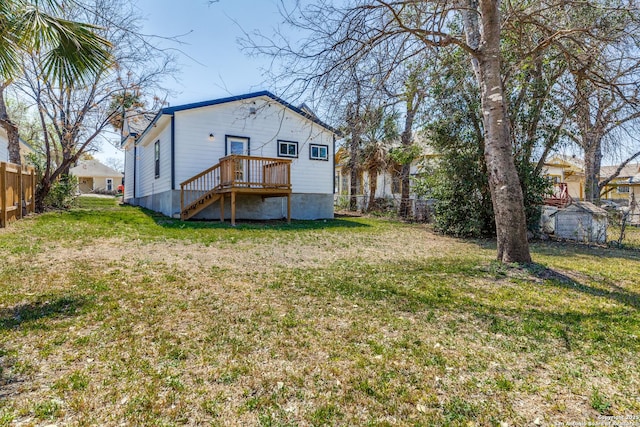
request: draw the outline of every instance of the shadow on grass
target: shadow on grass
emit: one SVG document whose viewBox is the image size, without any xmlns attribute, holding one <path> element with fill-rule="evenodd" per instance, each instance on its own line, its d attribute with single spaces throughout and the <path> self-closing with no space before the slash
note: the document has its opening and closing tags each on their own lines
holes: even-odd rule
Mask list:
<svg viewBox="0 0 640 427">
<path fill-rule="evenodd" d="M 235 227 L 231 226 L 229 218 L 222 222 L 215 220 L 192 220 L 184 221 L 167 217 L 157 212 L 142 208 L 139 210 L 149 217 L 158 225 L 165 228 L 174 229 L 223 229 L 246 230 L 275 230 L 298 231 L 343 228 L 354 228 L 371 227 L 358 218 L 348 219 L 331 219 L 309 220 L 292 220 L 290 224 L 284 220 L 237 220 Z"/>
<path fill-rule="evenodd" d="M 63 296 L 49 300 L 32 302 L 5 309 L 0 309 L 0 331 L 13 329 L 36 322 L 42 319 L 69 317 L 77 315 L 79 310 L 88 303 L 85 297 Z"/>
<path fill-rule="evenodd" d="M 555 286 L 579 292 L 598 297 L 606 298 L 633 308 L 637 310 L 640 309 L 640 295 L 625 289 L 610 281 L 606 281 L 601 283 L 610 289 L 605 289 L 589 286 L 573 279 L 564 274 L 539 264 L 534 263 L 524 267 L 531 275 L 545 281 Z"/>
</svg>

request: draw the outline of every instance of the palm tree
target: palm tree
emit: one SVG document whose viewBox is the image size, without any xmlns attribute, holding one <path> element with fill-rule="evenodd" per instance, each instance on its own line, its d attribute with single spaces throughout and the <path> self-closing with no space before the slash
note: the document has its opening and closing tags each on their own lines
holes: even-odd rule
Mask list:
<svg viewBox="0 0 640 427">
<path fill-rule="evenodd" d="M 388 162 L 388 149 L 386 141 L 376 140 L 369 141 L 362 151 L 362 158 L 363 168 L 368 172 L 369 186 L 369 200 L 367 204 L 367 210 L 372 210 L 376 208 L 375 197 L 377 189 L 377 183 L 378 173 L 386 169 Z"/>
<path fill-rule="evenodd" d="M 88 75 L 100 72 L 111 64 L 110 42 L 96 34 L 98 28 L 89 24 L 81 23 L 62 18 L 63 12 L 61 5 L 55 0 L 1 0 L 0 5 L 0 126 L 5 129 L 8 138 L 9 160 L 13 163 L 20 164 L 19 139 L 18 127 L 8 116 L 4 95 L 4 91 L 22 71 L 21 66 L 22 54 L 32 52 L 44 53 L 42 65 L 45 78 L 70 84 L 82 84 Z"/>
</svg>

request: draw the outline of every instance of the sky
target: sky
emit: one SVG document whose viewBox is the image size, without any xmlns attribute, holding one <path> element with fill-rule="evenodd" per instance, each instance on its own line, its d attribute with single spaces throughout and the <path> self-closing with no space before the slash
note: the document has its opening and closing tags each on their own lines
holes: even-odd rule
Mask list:
<svg viewBox="0 0 640 427">
<path fill-rule="evenodd" d="M 168 38 L 179 36 L 180 44 L 162 39 L 155 39 L 164 47 L 175 49 L 178 56 L 179 72 L 172 78 L 167 78 L 164 85 L 174 93 L 167 101 L 172 105 L 177 105 L 248 93 L 261 90 L 274 90 L 266 80 L 263 69 L 270 66 L 269 58 L 259 57 L 250 57 L 241 51 L 237 39 L 243 36 L 243 31 L 250 33 L 257 30 L 270 35 L 283 19 L 278 10 L 278 0 L 222 0 L 211 4 L 206 0 L 137 0 L 137 5 L 140 14 L 144 19 L 144 27 L 142 31 L 146 34 Z M 95 157 L 102 161 L 112 158 L 123 158 L 122 152 L 104 142 L 101 152 L 96 153 Z"/>
</svg>

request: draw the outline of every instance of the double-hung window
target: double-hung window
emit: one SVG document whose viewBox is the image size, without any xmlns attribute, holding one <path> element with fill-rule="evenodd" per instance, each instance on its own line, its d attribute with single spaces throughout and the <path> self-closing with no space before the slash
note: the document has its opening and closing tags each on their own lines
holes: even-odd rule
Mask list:
<svg viewBox="0 0 640 427">
<path fill-rule="evenodd" d="M 310 159 L 315 160 L 328 160 L 328 146 L 326 145 L 310 144 Z"/>
<path fill-rule="evenodd" d="M 278 140 L 278 157 L 287 157 L 298 158 L 298 143 L 293 141 Z"/>
</svg>

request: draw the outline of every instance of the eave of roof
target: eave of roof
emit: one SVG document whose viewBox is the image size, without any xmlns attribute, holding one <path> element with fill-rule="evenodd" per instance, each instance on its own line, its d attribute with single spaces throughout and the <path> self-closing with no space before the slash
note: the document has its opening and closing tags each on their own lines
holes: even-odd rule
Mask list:
<svg viewBox="0 0 640 427">
<path fill-rule="evenodd" d="M 138 136 L 138 140 L 142 139 L 148 131 L 159 119 L 163 115 L 174 115 L 176 112 L 222 104 L 232 102 L 261 97 L 268 97 L 309 120 L 323 127 L 336 135 L 341 134 L 337 130 L 320 120 L 314 115 L 310 114 L 299 108 L 285 101 L 281 98 L 268 91 L 260 91 L 236 96 L 205 101 L 169 107 L 161 109 L 143 132 Z"/>
</svg>

